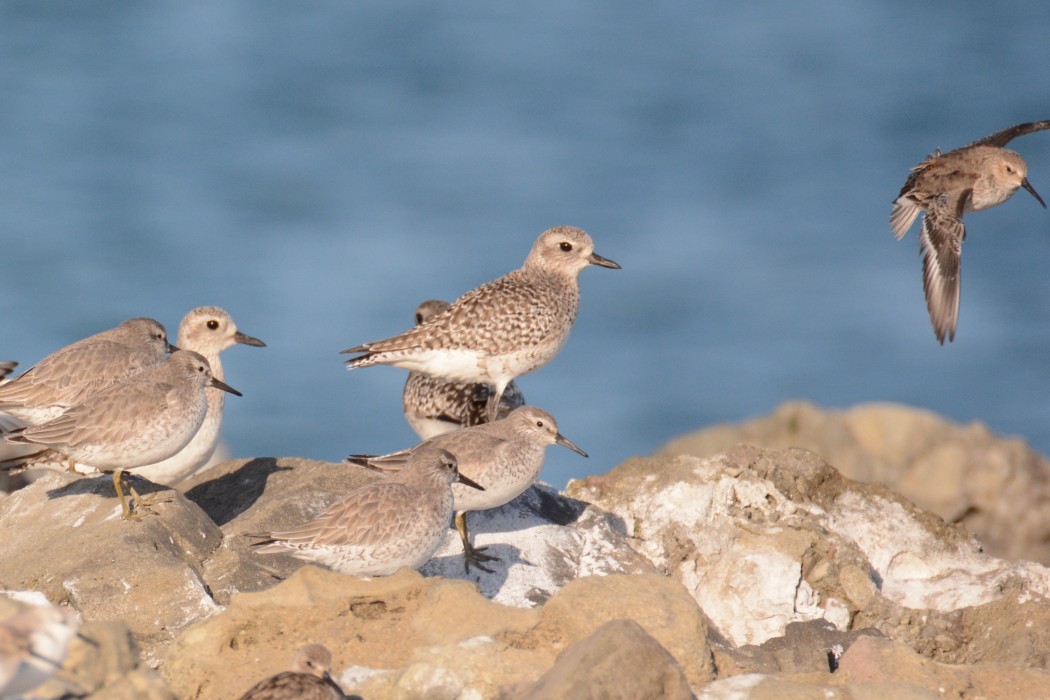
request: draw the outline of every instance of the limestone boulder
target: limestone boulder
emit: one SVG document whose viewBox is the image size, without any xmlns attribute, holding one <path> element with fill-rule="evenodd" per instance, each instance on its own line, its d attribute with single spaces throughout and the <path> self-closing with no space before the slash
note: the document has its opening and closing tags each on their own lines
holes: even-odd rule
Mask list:
<svg viewBox="0 0 1050 700">
<path fill-rule="evenodd" d="M 1041 619 L 1050 582 L 1050 570 L 1033 562 L 1010 562 L 987 555 L 963 527 L 948 524 L 881 486 L 847 480 L 814 453 L 802 449 L 771 450 L 740 446 L 710 459 L 683 456 L 629 460 L 608 474 L 570 483 L 567 493 L 619 516 L 635 547 L 664 573 L 683 583 L 730 646 L 760 645 L 785 634 L 789 623 L 824 619 L 842 633 L 871 627 L 931 658 L 953 661 L 992 661 L 1042 667 L 1046 661 L 1044 632 L 1026 621 Z"/>
<path fill-rule="evenodd" d="M 713 426 L 669 441 L 655 456 L 662 457 L 685 454 L 708 458 L 741 443 L 776 449 L 799 447 L 818 453 L 848 479 L 882 484 L 949 522 L 961 524 L 978 536 L 989 553 L 1008 559 L 1027 559 L 1050 565 L 1050 461 L 1018 438 L 994 436 L 983 423 L 955 424 L 931 412 L 897 404 L 864 404 L 844 410 L 825 410 L 805 402 L 787 402 L 770 414 L 737 424 Z"/>
</svg>

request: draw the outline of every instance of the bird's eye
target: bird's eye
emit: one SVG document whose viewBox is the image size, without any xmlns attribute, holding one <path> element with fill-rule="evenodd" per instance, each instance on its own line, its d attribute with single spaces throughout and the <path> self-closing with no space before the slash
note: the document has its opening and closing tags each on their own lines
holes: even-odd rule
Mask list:
<svg viewBox="0 0 1050 700">
<path fill-rule="evenodd" d="M 1013 173 L 1013 168 L 1009 165 L 1007 165 L 1006 168 L 1006 172 L 1009 173 Z"/>
<path fill-rule="evenodd" d="M 213 319 L 208 321 L 206 325 L 209 329 L 214 330 L 218 328 L 220 323 L 216 320 Z"/>
<path fill-rule="evenodd" d="M 423 322 L 423 318 L 422 314 L 417 313 L 415 316 L 415 320 L 417 325 L 421 324 Z"/>
<path fill-rule="evenodd" d="M 560 245 L 560 249 L 564 252 L 569 252 L 573 250 L 572 244 L 568 242 L 562 242 Z"/>
<path fill-rule="evenodd" d="M 544 427 L 544 424 L 542 420 L 538 420 L 536 423 L 537 427 L 541 428 Z"/>
</svg>

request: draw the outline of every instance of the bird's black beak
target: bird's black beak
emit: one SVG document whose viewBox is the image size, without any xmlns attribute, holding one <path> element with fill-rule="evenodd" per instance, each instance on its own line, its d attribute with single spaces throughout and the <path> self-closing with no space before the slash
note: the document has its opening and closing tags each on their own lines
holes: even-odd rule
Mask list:
<svg viewBox="0 0 1050 700">
<path fill-rule="evenodd" d="M 617 263 L 601 256 L 596 253 L 592 253 L 588 259 L 588 263 L 612 269 L 621 269 L 621 266 Z"/>
<path fill-rule="evenodd" d="M 485 491 L 484 487 L 483 487 L 476 482 L 461 474 L 458 474 L 458 482 L 470 487 L 478 490 Z"/>
<path fill-rule="evenodd" d="M 236 343 L 259 347 L 266 347 L 266 344 L 262 341 L 256 338 L 247 335 L 237 330 L 234 337 Z"/>
<path fill-rule="evenodd" d="M 242 398 L 243 394 L 230 386 L 221 381 L 217 379 L 213 378 L 209 385 L 215 388 L 217 388 Z"/>
<path fill-rule="evenodd" d="M 1035 190 L 1030 183 L 1027 178 L 1024 178 L 1021 183 L 1021 186 L 1033 195 L 1045 209 L 1047 206 L 1043 200 L 1040 196 Z"/>
</svg>

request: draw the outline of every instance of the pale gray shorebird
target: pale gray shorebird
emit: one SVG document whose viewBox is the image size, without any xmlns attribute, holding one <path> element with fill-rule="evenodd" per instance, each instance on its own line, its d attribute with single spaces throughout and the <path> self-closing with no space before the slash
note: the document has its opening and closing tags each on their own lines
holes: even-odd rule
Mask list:
<svg viewBox="0 0 1050 700">
<path fill-rule="evenodd" d="M 407 421 L 420 438 L 424 440 L 443 433 L 488 422 L 487 403 L 493 388 L 486 384 L 452 382 L 420 372 L 410 372 L 403 390 L 403 408 Z M 504 417 L 517 407 L 526 403 L 520 390 L 514 382 L 510 382 L 504 391 L 498 407 L 497 419 Z M 448 309 L 450 304 L 440 300 L 428 300 L 419 305 L 415 313 L 416 325 L 420 324 L 436 314 Z"/>
<path fill-rule="evenodd" d="M 18 696 L 28 692 L 50 679 L 61 667 L 67 655 L 69 642 L 78 634 L 79 622 L 71 609 L 54 606 L 32 607 L 0 622 L 0 697 L 6 698 Z"/>
<path fill-rule="evenodd" d="M 618 264 L 595 253 L 592 238 L 578 227 L 560 226 L 548 230 L 539 236 L 522 267 L 470 291 L 453 302 L 450 307 L 400 335 L 344 350 L 343 354 L 364 353 L 347 361 L 348 369 L 386 364 L 458 382 L 485 383 L 495 388 L 488 400 L 487 410 L 490 420 L 495 419 L 503 392 L 513 379 L 545 365 L 559 352 L 571 332 L 579 307 L 578 273 L 591 264 L 618 270 Z"/>
<path fill-rule="evenodd" d="M 342 700 L 346 697 L 330 675 L 332 662 L 330 653 L 327 648 L 319 644 L 311 644 L 301 647 L 294 655 L 290 670 L 281 673 L 259 682 L 244 694 L 239 700 Z"/>
<path fill-rule="evenodd" d="M 483 487 L 458 472 L 456 457 L 444 450 L 424 449 L 416 452 L 400 472 L 357 488 L 333 504 L 320 516 L 291 530 L 251 536 L 265 539 L 252 545 L 260 553 L 282 553 L 320 564 L 338 572 L 359 576 L 382 576 L 392 574 L 404 567 L 417 569 L 429 560 L 440 546 L 447 531 L 453 508 L 452 483 L 459 482 L 480 491 Z"/>
<path fill-rule="evenodd" d="M 166 331 L 160 323 L 150 318 L 133 318 L 114 328 L 78 341 L 49 355 L 18 377 L 0 385 L 0 410 L 30 425 L 37 425 L 56 418 L 69 408 L 84 401 L 90 395 L 146 369 L 161 364 L 172 347 L 168 342 Z"/>
<path fill-rule="evenodd" d="M 893 204 L 890 222 L 896 239 L 902 238 L 920 212 L 924 212 L 920 240 L 920 251 L 923 255 L 924 289 L 931 322 L 938 341 L 943 344 L 945 337 L 954 341 L 959 308 L 961 248 L 966 233 L 962 218 L 965 213 L 985 209 L 1006 201 L 1021 187 L 1027 190 L 1046 208 L 1046 204 L 1028 181 L 1026 161 L 1017 153 L 1003 147 L 1014 138 L 1050 128 L 1050 119 L 1016 125 L 944 154 L 938 150 L 914 168 Z"/>
<path fill-rule="evenodd" d="M 485 491 L 474 491 L 453 485 L 455 523 L 464 548 L 464 567 L 467 574 L 472 564 L 481 570 L 493 573 L 480 562 L 498 559 L 482 553 L 486 548 L 475 548 L 470 542 L 466 518 L 468 512 L 499 507 L 509 502 L 527 490 L 538 478 L 545 460 L 546 446 L 560 444 L 587 458 L 586 453 L 560 434 L 553 416 L 536 406 L 524 406 L 514 410 L 504 419 L 436 436 L 412 448 L 382 456 L 350 455 L 344 462 L 383 471 L 395 471 L 404 467 L 420 450 L 438 448 L 446 450 L 456 456 L 461 474 L 485 486 Z"/>
<path fill-rule="evenodd" d="M 102 471 L 114 471 L 113 482 L 125 519 L 132 516 L 121 486 L 121 478 L 124 471 L 167 459 L 188 444 L 203 422 L 207 408 L 204 387 L 211 386 L 241 396 L 239 392 L 213 377 L 207 360 L 195 351 L 177 350 L 163 363 L 142 371 L 124 381 L 92 394 L 83 402 L 72 407 L 51 421 L 24 429 L 6 437 L 7 442 L 38 444 L 53 449 L 80 463 L 89 464 Z M 142 501 L 132 490 L 139 505 Z"/>
<path fill-rule="evenodd" d="M 239 331 L 228 313 L 219 307 L 203 306 L 192 310 L 181 320 L 177 347 L 199 353 L 209 362 L 214 379 L 225 381 L 220 355 L 225 350 L 237 344 L 259 347 L 266 347 L 264 342 Z M 206 465 L 218 446 L 223 414 L 226 391 L 209 386 L 204 389 L 207 400 L 207 411 L 201 427 L 186 446 L 176 454 L 161 462 L 137 468 L 135 473 L 157 483 L 175 485 L 187 478 Z"/>
</svg>

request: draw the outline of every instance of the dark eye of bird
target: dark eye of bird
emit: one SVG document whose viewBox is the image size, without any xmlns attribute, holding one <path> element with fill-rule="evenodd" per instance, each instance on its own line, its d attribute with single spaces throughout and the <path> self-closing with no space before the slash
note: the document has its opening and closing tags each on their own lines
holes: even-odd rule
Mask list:
<svg viewBox="0 0 1050 700">
<path fill-rule="evenodd" d="M 207 326 L 209 329 L 214 330 L 218 328 L 219 324 L 217 320 L 212 319 L 207 322 Z"/>
<path fill-rule="evenodd" d="M 423 319 L 422 314 L 417 313 L 415 317 L 416 323 L 418 325 L 422 323 Z"/>
<path fill-rule="evenodd" d="M 544 425 L 542 421 L 537 421 L 536 423 L 537 427 L 542 428 Z"/>
<path fill-rule="evenodd" d="M 562 242 L 560 245 L 561 250 L 565 252 L 568 252 L 572 251 L 573 247 L 571 243 L 567 242 Z"/>
</svg>

